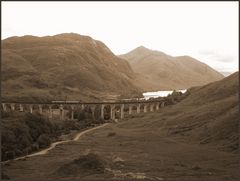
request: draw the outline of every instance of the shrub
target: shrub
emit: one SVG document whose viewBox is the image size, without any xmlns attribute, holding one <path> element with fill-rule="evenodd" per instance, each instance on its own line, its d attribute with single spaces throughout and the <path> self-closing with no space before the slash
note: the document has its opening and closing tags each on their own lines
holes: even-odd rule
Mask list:
<svg viewBox="0 0 240 181">
<path fill-rule="evenodd" d="M 31 147 L 32 151 L 36 151 L 39 150 L 39 145 L 36 143 L 32 144 Z"/>
<path fill-rule="evenodd" d="M 104 163 L 102 159 L 97 155 L 93 153 L 89 153 L 89 154 L 81 156 L 77 159 L 76 158 L 73 162 L 80 167 L 85 170 L 96 170 L 102 172 L 104 172 Z"/>
<path fill-rule="evenodd" d="M 93 120 L 91 111 L 88 106 L 82 111 L 75 112 L 79 121 L 65 120 L 67 121 L 51 120 L 37 113 L 32 114 L 30 113 L 14 115 L 9 114 L 11 119 L 3 119 L 2 124 L 2 134 L 1 132 L 2 140 L 1 139 L 2 147 L 1 149 L 2 153 L 1 157 L 3 161 L 4 160 L 12 159 L 16 156 L 20 156 L 24 154 L 28 154 L 33 151 L 37 151 L 40 148 L 44 148 L 50 145 L 51 142 L 50 137 L 56 137 L 62 134 L 66 134 L 70 133 L 70 130 L 79 130 L 87 127 L 91 127 L 94 124 L 98 124 L 106 122 L 99 117 L 99 111 L 95 110 L 95 115 L 98 119 Z"/>
<path fill-rule="evenodd" d="M 65 130 L 77 130 L 81 129 L 81 127 L 79 123 L 80 122 L 78 122 L 74 120 L 68 120 L 63 122 L 63 127 L 61 127 Z"/>
<path fill-rule="evenodd" d="M 6 144 L 14 144 L 16 141 L 16 137 L 13 131 L 9 130 L 2 130 L 1 137 L 2 135 L 1 140 L 3 145 Z"/>
<path fill-rule="evenodd" d="M 8 160 L 14 159 L 15 157 L 16 156 L 14 151 L 9 151 L 5 152 L 5 158 Z"/>
<path fill-rule="evenodd" d="M 39 148 L 44 148 L 50 145 L 51 141 L 48 135 L 44 134 L 42 134 L 42 136 L 41 134 L 37 140 L 37 142 L 39 146 Z"/>
<path fill-rule="evenodd" d="M 111 137 L 109 136 L 115 136 L 117 134 L 114 132 L 109 132 L 107 136 Z"/>
<path fill-rule="evenodd" d="M 84 127 L 90 127 L 92 124 L 92 120 L 90 119 L 86 119 L 83 121 Z"/>
<path fill-rule="evenodd" d="M 63 165 L 58 169 L 56 171 L 57 174 L 64 175 L 73 175 L 81 173 L 81 174 L 85 175 L 101 173 L 104 173 L 105 167 L 105 161 L 101 159 L 98 155 L 92 153 L 85 155 L 81 155 L 79 158 L 74 160 L 69 163 Z"/>
<path fill-rule="evenodd" d="M 1 179 L 4 180 L 9 180 L 11 178 L 3 172 L 3 169 L 1 169 Z"/>
<path fill-rule="evenodd" d="M 21 149 L 31 146 L 31 140 L 32 142 L 31 137 L 29 137 L 25 134 L 21 135 L 18 137 L 18 144 Z"/>
<path fill-rule="evenodd" d="M 23 154 L 26 155 L 30 154 L 32 151 L 31 146 L 29 147 L 27 147 L 23 149 Z"/>
<path fill-rule="evenodd" d="M 40 113 L 33 114 L 27 113 L 24 119 L 27 125 L 30 129 L 30 133 L 33 138 L 34 141 L 36 141 L 36 140 L 40 135 L 44 133 L 49 134 L 53 132 L 54 128 L 53 124 L 45 117 L 39 114 Z"/>
<path fill-rule="evenodd" d="M 1 118 L 6 118 L 10 117 L 11 113 L 9 112 L 8 112 L 1 110 Z"/>
<path fill-rule="evenodd" d="M 20 156 L 24 153 L 19 149 L 15 149 L 15 154 L 16 156 Z"/>
</svg>

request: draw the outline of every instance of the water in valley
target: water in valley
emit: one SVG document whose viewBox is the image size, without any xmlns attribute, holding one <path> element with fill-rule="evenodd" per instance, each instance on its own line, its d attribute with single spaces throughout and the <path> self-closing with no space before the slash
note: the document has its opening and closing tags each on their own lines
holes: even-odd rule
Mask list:
<svg viewBox="0 0 240 181">
<path fill-rule="evenodd" d="M 167 91 L 163 91 L 151 92 L 147 92 L 143 93 L 144 99 L 147 100 L 150 98 L 165 97 L 169 95 L 170 94 L 172 94 L 173 90 L 169 90 Z M 186 91 L 186 89 L 182 90 L 176 90 L 179 92 L 185 93 Z"/>
</svg>

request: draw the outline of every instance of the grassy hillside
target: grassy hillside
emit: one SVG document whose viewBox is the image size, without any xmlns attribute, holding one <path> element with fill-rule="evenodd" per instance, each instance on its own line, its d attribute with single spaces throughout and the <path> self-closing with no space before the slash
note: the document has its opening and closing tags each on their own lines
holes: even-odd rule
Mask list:
<svg viewBox="0 0 240 181">
<path fill-rule="evenodd" d="M 203 144 L 210 143 L 214 145 L 218 148 L 222 150 L 237 152 L 239 141 L 238 129 L 239 119 L 239 105 L 238 101 L 239 87 L 239 73 L 237 72 L 226 78 L 222 80 L 200 87 L 196 87 L 189 90 L 190 94 L 187 98 L 171 108 L 167 109 L 163 112 L 162 111 L 161 117 L 167 117 L 164 128 L 160 128 L 165 132 L 166 135 L 179 136 L 183 136 L 185 140 L 196 142 Z"/>
<path fill-rule="evenodd" d="M 61 34 L 53 36 L 37 37 L 33 36 L 13 37 L 2 40 L 2 99 L 5 100 L 37 100 L 70 99 L 85 100 L 96 100 L 108 98 L 107 95 L 111 96 L 126 95 L 134 95 L 139 93 L 139 89 L 133 84 L 134 74 L 128 63 L 124 60 L 116 56 L 101 42 L 93 39 L 87 36 L 83 36 L 76 34 L 71 33 L 67 34 Z"/>
<path fill-rule="evenodd" d="M 7 165 L 3 165 L 4 173 L 12 179 L 31 179 L 35 178 L 48 179 L 108 180 L 128 180 L 135 179 L 158 180 L 210 180 L 214 181 L 219 180 L 237 180 L 239 177 L 239 157 L 238 153 L 239 145 L 239 132 L 238 128 L 239 120 L 238 87 L 239 83 L 238 80 L 239 74 L 238 72 L 220 81 L 214 82 L 202 87 L 191 88 L 188 92 L 188 96 L 176 104 L 165 107 L 156 112 L 126 116 L 124 120 L 111 124 L 87 134 L 77 141 L 60 145 L 51 150 L 48 154 L 29 158 L 23 161 L 14 161 Z"/>
</svg>

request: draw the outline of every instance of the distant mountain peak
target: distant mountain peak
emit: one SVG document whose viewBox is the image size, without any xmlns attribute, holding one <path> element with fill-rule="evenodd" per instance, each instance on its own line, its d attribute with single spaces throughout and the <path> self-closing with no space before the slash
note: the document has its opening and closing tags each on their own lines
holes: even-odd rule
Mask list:
<svg viewBox="0 0 240 181">
<path fill-rule="evenodd" d="M 140 46 L 136 48 L 129 52 L 138 53 L 149 53 L 153 51 L 143 46 Z"/>
<path fill-rule="evenodd" d="M 71 33 L 73 32 L 69 33 L 63 33 L 55 35 L 54 37 L 60 37 L 74 39 L 85 38 L 86 39 L 93 40 L 93 38 L 89 37 L 91 36 L 81 35 L 77 33 Z"/>
<path fill-rule="evenodd" d="M 136 50 L 151 50 L 143 46 L 140 46 L 135 49 Z"/>
<path fill-rule="evenodd" d="M 206 64 L 194 58 L 187 55 L 179 56 L 172 56 L 160 51 L 147 49 L 143 45 L 125 54 L 119 56 L 121 57 L 129 62 L 134 72 L 139 74 L 140 83 L 144 82 L 146 87 L 150 89 L 158 90 L 169 89 L 185 89 L 194 86 L 204 85 L 205 84 L 222 79 L 223 75 L 216 71 Z M 138 85 L 141 87 L 141 84 Z"/>
<path fill-rule="evenodd" d="M 155 53 L 166 54 L 160 51 L 151 49 L 150 49 L 144 46 L 140 46 L 131 51 L 132 52 L 137 51 L 142 52 Z"/>
<path fill-rule="evenodd" d="M 137 56 L 146 56 L 150 55 L 165 56 L 170 56 L 168 55 L 163 52 L 157 50 L 153 50 L 145 47 L 146 46 L 140 46 L 136 48 L 129 52 L 125 54 L 119 56 L 125 57 L 124 56 L 124 55 Z"/>
</svg>

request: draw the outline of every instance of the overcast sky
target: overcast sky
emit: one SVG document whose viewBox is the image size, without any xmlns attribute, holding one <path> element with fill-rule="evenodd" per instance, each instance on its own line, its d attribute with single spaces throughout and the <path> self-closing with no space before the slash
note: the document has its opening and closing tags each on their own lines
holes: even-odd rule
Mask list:
<svg viewBox="0 0 240 181">
<path fill-rule="evenodd" d="M 193 57 L 209 65 L 216 70 L 221 71 L 234 72 L 238 70 L 238 38 L 238 2 L 2 2 L 2 39 L 12 36 L 34 35 L 37 36 L 56 35 L 55 34 L 72 32 L 90 36 L 105 43 L 115 54 L 123 54 L 141 45 L 151 49 L 161 51 L 173 56 L 188 55 Z"/>
</svg>

